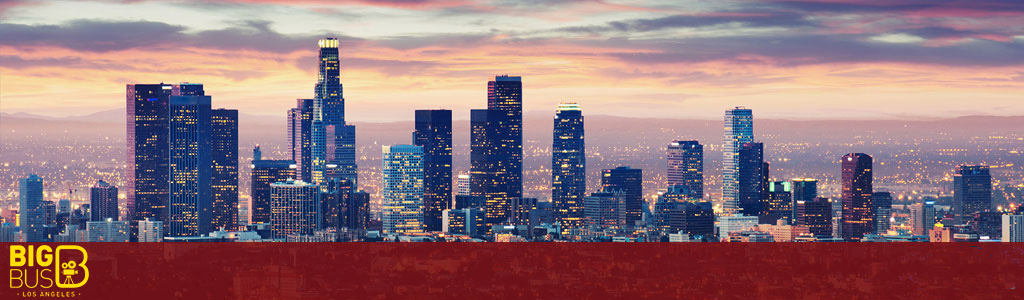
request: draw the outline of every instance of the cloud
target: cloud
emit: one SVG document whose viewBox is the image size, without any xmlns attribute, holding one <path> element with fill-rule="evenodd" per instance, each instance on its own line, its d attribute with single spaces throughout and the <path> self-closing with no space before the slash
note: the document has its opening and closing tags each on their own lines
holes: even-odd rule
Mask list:
<svg viewBox="0 0 1024 300">
<path fill-rule="evenodd" d="M 5 37 L 0 41 L 0 45 L 21 47 L 28 46 L 50 46 L 79 51 L 96 52 L 107 52 L 142 48 L 191 47 L 224 50 L 247 50 L 278 53 L 287 53 L 307 49 L 316 39 L 326 36 L 334 36 L 339 38 L 343 44 L 360 43 L 359 39 L 326 32 L 302 35 L 285 35 L 270 29 L 271 23 L 266 21 L 243 21 L 233 26 L 222 29 L 188 32 L 186 27 L 158 22 L 142 21 L 74 20 L 60 25 L 28 25 L 4 23 L 0 24 L 0 36 Z"/>
</svg>

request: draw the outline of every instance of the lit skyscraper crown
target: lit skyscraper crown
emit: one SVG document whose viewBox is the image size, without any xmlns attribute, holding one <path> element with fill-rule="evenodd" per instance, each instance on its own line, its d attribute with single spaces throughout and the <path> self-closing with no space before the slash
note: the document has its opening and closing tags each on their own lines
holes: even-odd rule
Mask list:
<svg viewBox="0 0 1024 300">
<path fill-rule="evenodd" d="M 580 111 L 581 109 L 579 104 L 575 103 L 562 103 L 558 105 L 557 110 L 558 112 L 565 111 Z"/>
<path fill-rule="evenodd" d="M 338 40 L 335 38 L 323 38 L 325 39 L 320 39 L 318 43 L 320 48 L 338 48 L 339 44 Z"/>
</svg>

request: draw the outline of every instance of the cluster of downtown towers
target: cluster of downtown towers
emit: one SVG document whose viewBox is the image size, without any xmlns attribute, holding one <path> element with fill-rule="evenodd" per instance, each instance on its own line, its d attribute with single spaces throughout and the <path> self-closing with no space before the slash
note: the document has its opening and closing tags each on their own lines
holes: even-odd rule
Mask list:
<svg viewBox="0 0 1024 300">
<path fill-rule="evenodd" d="M 164 234 L 170 237 L 196 237 L 221 228 L 238 229 L 238 110 L 214 109 L 201 84 L 160 84 L 128 84 L 127 89 L 127 204 L 133 239 L 137 234 L 139 220 L 162 221 Z M 386 235 L 441 231 L 446 209 L 480 209 L 482 230 L 489 231 L 492 225 L 516 224 L 516 211 L 523 202 L 523 166 L 522 82 L 519 76 L 498 76 L 487 84 L 487 109 L 471 110 L 471 166 L 467 190 L 453 193 L 452 158 L 452 110 L 416 110 L 412 145 L 384 146 L 381 227 Z M 258 146 L 254 151 L 250 224 L 269 224 L 275 236 L 308 235 L 326 228 L 368 229 L 370 222 L 369 195 L 359 190 L 355 150 L 356 127 L 346 124 L 337 39 L 320 39 L 319 72 L 313 99 L 298 99 L 296 107 L 288 111 L 288 145 L 291 158 L 280 160 L 263 159 Z M 586 196 L 586 157 L 583 114 L 578 104 L 566 103 L 557 108 L 553 128 L 551 214 L 559 232 L 569 234 L 587 228 L 627 230 L 645 221 L 642 170 L 625 167 L 602 170 L 600 192 Z M 739 107 L 725 112 L 722 215 L 758 216 L 767 222 L 785 217 L 795 224 L 812 227 L 812 232 L 831 233 L 831 201 L 817 196 L 816 180 L 808 179 L 793 180 L 794 186 L 768 181 L 768 163 L 763 160 L 763 144 L 754 142 L 752 111 Z M 668 183 L 656 206 L 651 225 L 699 236 L 711 236 L 715 215 L 705 198 L 703 176 L 703 146 L 697 141 L 674 141 L 668 145 Z M 853 241 L 876 231 L 876 219 L 887 218 L 872 191 L 872 157 L 853 152 L 842 157 L 842 238 Z M 962 200 L 957 215 L 986 209 L 987 198 Z M 984 175 L 976 182 L 989 181 L 987 168 L 970 171 Z M 784 199 L 770 194 L 778 189 L 793 193 Z M 683 216 L 681 223 L 669 220 L 677 209 Z"/>
</svg>

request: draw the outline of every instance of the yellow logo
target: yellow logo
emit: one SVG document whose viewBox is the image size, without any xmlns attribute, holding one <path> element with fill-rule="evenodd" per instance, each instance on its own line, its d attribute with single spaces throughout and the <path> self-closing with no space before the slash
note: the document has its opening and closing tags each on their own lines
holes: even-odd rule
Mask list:
<svg viewBox="0 0 1024 300">
<path fill-rule="evenodd" d="M 54 249 L 47 245 L 10 245 L 10 258 L 9 285 L 11 289 L 20 288 L 76 288 L 83 286 L 89 280 L 89 270 L 86 264 L 88 260 L 88 254 L 83 247 L 75 245 L 59 245 Z"/>
</svg>

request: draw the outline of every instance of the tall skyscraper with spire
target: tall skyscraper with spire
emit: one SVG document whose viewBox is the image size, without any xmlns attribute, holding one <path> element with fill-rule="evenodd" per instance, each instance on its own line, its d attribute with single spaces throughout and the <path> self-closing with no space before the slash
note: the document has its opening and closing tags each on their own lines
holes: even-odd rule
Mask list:
<svg viewBox="0 0 1024 300">
<path fill-rule="evenodd" d="M 355 156 L 355 126 L 346 125 L 345 116 L 345 100 L 343 96 L 343 88 L 340 79 L 339 41 L 335 38 L 326 38 L 318 41 L 319 49 L 319 69 L 312 107 L 310 175 L 312 183 L 317 184 L 326 183 L 329 177 L 342 177 L 357 183 Z"/>
<path fill-rule="evenodd" d="M 752 111 L 743 107 L 738 107 L 726 111 L 724 123 L 723 158 L 723 208 L 726 213 L 737 213 L 739 206 L 739 165 L 738 161 L 739 155 L 739 151 L 743 144 L 753 142 L 753 124 Z"/>
<path fill-rule="evenodd" d="M 584 119 L 580 106 L 575 103 L 564 103 L 558 105 L 554 118 L 553 128 L 552 163 L 552 200 L 555 221 L 561 225 L 564 233 L 569 228 L 579 228 L 583 226 L 584 212 L 583 204 L 586 194 L 586 152 L 584 134 Z"/>
</svg>

